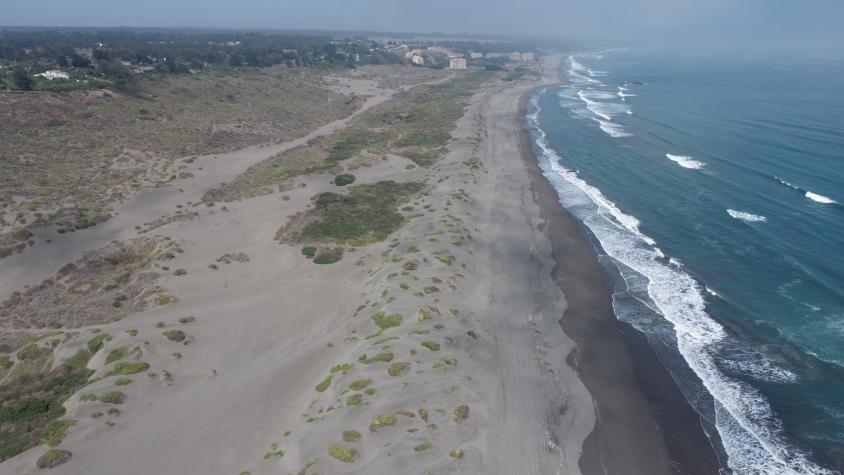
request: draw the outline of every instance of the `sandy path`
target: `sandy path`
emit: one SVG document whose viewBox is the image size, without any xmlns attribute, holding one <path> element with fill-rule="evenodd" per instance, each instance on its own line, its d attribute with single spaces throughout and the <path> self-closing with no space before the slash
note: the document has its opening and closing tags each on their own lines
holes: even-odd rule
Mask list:
<svg viewBox="0 0 844 475">
<path fill-rule="evenodd" d="M 363 91 L 352 90 L 351 92 L 365 92 L 371 94 L 357 110 L 349 116 L 323 125 L 302 137 L 279 144 L 249 147 L 232 153 L 200 156 L 184 170 L 191 173 L 193 177 L 174 181 L 170 185 L 142 192 L 114 206 L 116 217 L 97 226 L 66 234 L 57 234 L 53 228 L 36 228 L 34 238 L 39 244 L 37 248 L 10 256 L 0 261 L 0 300 L 7 298 L 9 294 L 25 285 L 32 285 L 52 276 L 63 265 L 79 258 L 86 251 L 98 248 L 113 240 L 137 237 L 135 227 L 154 220 L 164 215 L 178 211 L 177 204 L 192 209 L 187 203 L 198 203 L 206 191 L 221 183 L 230 181 L 249 167 L 284 151 L 303 145 L 316 138 L 332 134 L 343 128 L 355 117 L 388 100 L 396 94 L 418 86 L 443 83 L 451 79 L 451 75 L 444 78 L 403 87 L 397 90 L 368 88 Z"/>
</svg>

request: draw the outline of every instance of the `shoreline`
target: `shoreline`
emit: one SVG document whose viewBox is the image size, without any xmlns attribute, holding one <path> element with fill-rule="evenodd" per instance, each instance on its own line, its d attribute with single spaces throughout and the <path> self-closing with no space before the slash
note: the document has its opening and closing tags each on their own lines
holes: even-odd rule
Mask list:
<svg viewBox="0 0 844 475">
<path fill-rule="evenodd" d="M 551 242 L 555 263 L 552 276 L 566 296 L 567 307 L 559 322 L 564 332 L 576 342 L 577 348 L 567 359 L 593 397 L 596 407 L 596 425 L 584 443 L 579 465 L 582 473 L 718 473 L 721 467 L 716 451 L 702 427 L 700 417 L 691 407 L 642 334 L 617 319 L 612 310 L 610 277 L 598 261 L 596 251 L 588 242 L 582 225 L 560 204 L 555 190 L 541 172 L 533 148 L 530 133 L 524 125 L 529 100 L 545 86 L 537 86 L 520 96 L 516 125 L 519 129 L 519 150 L 529 172 L 533 196 L 546 222 L 543 231 Z M 556 75 L 564 82 L 563 74 L 558 70 Z"/>
</svg>

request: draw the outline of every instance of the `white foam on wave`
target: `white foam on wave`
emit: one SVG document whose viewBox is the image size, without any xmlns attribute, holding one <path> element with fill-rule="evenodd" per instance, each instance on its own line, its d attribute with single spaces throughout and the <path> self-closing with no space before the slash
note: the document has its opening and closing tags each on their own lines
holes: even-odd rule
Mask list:
<svg viewBox="0 0 844 475">
<path fill-rule="evenodd" d="M 625 132 L 623 126 L 612 122 L 603 120 L 595 119 L 599 124 L 600 129 L 604 132 L 610 136 L 614 138 L 618 138 L 629 137 L 633 135 L 632 133 Z"/>
<path fill-rule="evenodd" d="M 795 190 L 799 190 L 799 187 L 790 183 L 790 182 L 784 180 L 778 177 L 775 177 L 776 180 L 782 184 L 786 186 Z"/>
<path fill-rule="evenodd" d="M 810 191 L 805 191 L 805 197 L 810 199 L 816 202 L 824 204 L 833 204 L 837 202 L 825 196 L 814 193 Z"/>
<path fill-rule="evenodd" d="M 766 222 L 767 218 L 764 216 L 758 215 L 743 211 L 739 211 L 731 209 L 727 209 L 726 212 L 733 218 L 749 222 Z"/>
<path fill-rule="evenodd" d="M 706 165 L 703 162 L 693 159 L 693 157 L 680 155 L 668 154 L 667 152 L 666 158 L 676 163 L 682 167 L 690 169 L 699 169 L 704 167 Z"/>
<path fill-rule="evenodd" d="M 542 152 L 538 158 L 543 173 L 555 187 L 561 202 L 593 232 L 606 255 L 648 279 L 647 292 L 657 312 L 673 325 L 680 353 L 715 400 L 715 423 L 728 456 L 728 464 L 737 473 L 768 474 L 832 474 L 827 470 L 813 464 L 805 453 L 787 443 L 782 434 L 782 428 L 764 397 L 751 386 L 725 376 L 716 365 L 717 345 L 728 336 L 723 328 L 706 313 L 703 290 L 697 282 L 680 268 L 667 264 L 654 249 L 654 241 L 639 230 L 639 221 L 634 217 L 624 213 L 598 189 L 581 179 L 577 173 L 560 165 L 560 158 L 549 145 L 538 121 L 539 107 L 534 98 L 536 112 L 528 116 L 529 125 L 536 133 L 536 144 Z"/>
</svg>

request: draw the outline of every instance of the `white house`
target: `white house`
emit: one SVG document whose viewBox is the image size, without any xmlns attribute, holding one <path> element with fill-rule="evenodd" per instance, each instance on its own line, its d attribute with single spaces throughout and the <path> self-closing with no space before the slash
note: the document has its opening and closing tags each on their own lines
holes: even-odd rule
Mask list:
<svg viewBox="0 0 844 475">
<path fill-rule="evenodd" d="M 35 74 L 35 76 L 43 77 L 48 80 L 61 79 L 69 79 L 68 73 L 58 70 L 50 70 L 39 74 Z"/>
<path fill-rule="evenodd" d="M 421 66 L 424 65 L 424 61 L 423 57 L 418 55 L 414 55 L 413 57 L 412 55 L 411 61 L 413 64 Z"/>
</svg>

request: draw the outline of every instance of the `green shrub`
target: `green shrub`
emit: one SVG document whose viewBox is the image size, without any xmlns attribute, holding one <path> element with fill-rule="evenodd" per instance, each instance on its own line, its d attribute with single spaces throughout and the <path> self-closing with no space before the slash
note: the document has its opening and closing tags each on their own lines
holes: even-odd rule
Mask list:
<svg viewBox="0 0 844 475">
<path fill-rule="evenodd" d="M 280 447 L 279 443 L 271 443 L 271 450 L 264 455 L 264 459 L 279 458 L 283 457 L 285 453 Z"/>
<path fill-rule="evenodd" d="M 330 373 L 334 374 L 335 373 L 341 372 L 345 375 L 353 366 L 353 364 L 347 363 L 342 363 L 344 364 L 340 364 L 336 365 L 330 369 Z"/>
<path fill-rule="evenodd" d="M 354 462 L 357 457 L 357 453 L 354 449 L 347 447 L 336 445 L 331 445 L 328 450 L 329 455 L 338 460 L 347 463 Z"/>
<path fill-rule="evenodd" d="M 358 431 L 354 430 L 347 430 L 342 432 L 342 437 L 345 442 L 356 442 L 361 439 L 361 435 Z"/>
<path fill-rule="evenodd" d="M 91 338 L 87 343 L 87 347 L 92 354 L 97 353 L 103 346 L 105 341 L 109 341 L 113 339 L 109 334 L 101 333 Z"/>
<path fill-rule="evenodd" d="M 362 380 L 357 380 L 352 382 L 349 386 L 349 389 L 356 391 L 360 391 L 366 388 L 372 383 L 372 379 L 360 379 Z"/>
<path fill-rule="evenodd" d="M 108 391 L 100 394 L 97 398 L 100 402 L 108 404 L 122 404 L 125 400 L 126 397 L 124 393 L 117 391 Z"/>
<path fill-rule="evenodd" d="M 121 359 L 125 357 L 128 353 L 127 348 L 125 347 L 121 347 L 112 350 L 108 354 L 105 361 L 105 364 L 109 364 L 113 362 Z"/>
<path fill-rule="evenodd" d="M 41 356 L 43 350 L 34 343 L 30 343 L 25 346 L 18 351 L 17 355 L 20 360 L 34 360 Z"/>
<path fill-rule="evenodd" d="M 370 424 L 369 427 L 370 432 L 377 432 L 382 429 L 388 426 L 393 426 L 397 421 L 396 415 L 393 413 L 387 413 L 380 415 L 376 416 Z"/>
<path fill-rule="evenodd" d="M 62 420 L 53 420 L 47 423 L 42 430 L 41 435 L 41 441 L 49 445 L 54 446 L 58 445 L 65 436 L 67 429 L 76 424 L 77 421 L 72 419 L 66 419 Z"/>
<path fill-rule="evenodd" d="M 127 378 L 119 378 L 115 381 L 115 385 L 120 386 L 131 384 L 132 380 L 133 379 Z"/>
<path fill-rule="evenodd" d="M 302 248 L 302 254 L 306 256 L 309 259 L 313 259 L 317 252 L 317 247 L 307 246 Z"/>
<path fill-rule="evenodd" d="M 347 397 L 346 405 L 351 406 L 355 406 L 359 405 L 363 403 L 363 398 L 362 394 L 358 393 L 356 393 Z"/>
<path fill-rule="evenodd" d="M 371 317 L 377 326 L 383 330 L 395 327 L 401 325 L 403 319 L 402 315 L 398 314 L 385 315 L 385 312 L 377 312 Z"/>
<path fill-rule="evenodd" d="M 452 413 L 452 417 L 455 422 L 459 422 L 468 418 L 469 414 L 469 406 L 465 404 L 460 404 L 454 408 Z"/>
<path fill-rule="evenodd" d="M 436 361 L 432 366 L 433 368 L 438 369 L 447 369 L 453 367 L 457 365 L 457 359 L 450 357 L 443 357 Z"/>
<path fill-rule="evenodd" d="M 432 351 L 439 351 L 440 349 L 440 344 L 436 342 L 432 341 L 424 341 L 419 344 L 424 347 Z"/>
<path fill-rule="evenodd" d="M 430 441 L 427 441 L 414 447 L 414 451 L 418 453 L 427 451 L 431 449 L 432 445 Z"/>
<path fill-rule="evenodd" d="M 328 389 L 332 381 L 333 376 L 329 375 L 321 382 L 315 387 L 315 390 L 319 392 L 323 392 Z"/>
<path fill-rule="evenodd" d="M 462 459 L 464 454 L 463 450 L 459 449 L 454 449 L 450 451 L 449 456 L 456 459 Z"/>
<path fill-rule="evenodd" d="M 322 193 L 316 197 L 315 212 L 319 219 L 302 229 L 301 239 L 346 241 L 351 240 L 361 240 L 365 242 L 381 241 L 401 226 L 404 222 L 404 216 L 396 210 L 409 197 L 422 189 L 423 185 L 419 183 L 398 183 L 391 181 L 384 181 L 373 184 L 351 186 L 349 195 L 333 193 Z"/>
<path fill-rule="evenodd" d="M 116 375 L 127 375 L 136 374 L 148 370 L 150 366 L 147 362 L 135 362 L 122 361 L 118 362 L 103 374 L 103 378 Z"/>
<path fill-rule="evenodd" d="M 174 275 L 177 276 L 182 276 L 187 275 L 187 271 L 186 270 L 182 268 L 179 268 L 174 271 Z"/>
<path fill-rule="evenodd" d="M 171 341 L 176 342 L 181 342 L 185 340 L 186 336 L 185 332 L 181 330 L 170 330 L 163 332 L 163 335 Z"/>
<path fill-rule="evenodd" d="M 72 453 L 68 451 L 59 449 L 52 448 L 38 458 L 36 465 L 39 469 L 48 469 L 62 464 L 70 460 Z"/>
<path fill-rule="evenodd" d="M 313 260 L 314 264 L 331 264 L 337 262 L 341 260 L 343 256 L 343 248 L 339 247 L 336 248 L 324 249 L 319 252 Z"/>
<path fill-rule="evenodd" d="M 334 182 L 335 186 L 345 186 L 350 184 L 354 182 L 356 178 L 353 174 L 340 174 L 335 177 Z"/>
<path fill-rule="evenodd" d="M 406 372 L 411 367 L 410 363 L 402 362 L 398 362 L 390 365 L 387 371 L 390 376 L 396 377 Z"/>
</svg>

